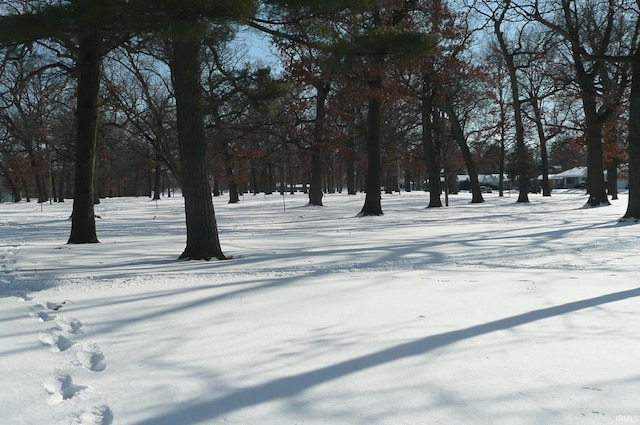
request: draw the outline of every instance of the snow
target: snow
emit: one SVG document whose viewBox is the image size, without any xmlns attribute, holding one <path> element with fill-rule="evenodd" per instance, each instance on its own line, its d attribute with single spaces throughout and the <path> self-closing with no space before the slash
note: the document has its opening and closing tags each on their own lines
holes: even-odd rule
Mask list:
<svg viewBox="0 0 640 425">
<path fill-rule="evenodd" d="M 530 204 L 516 204 L 516 196 L 485 194 L 486 204 L 470 204 L 470 194 L 451 195 L 449 208 L 427 209 L 428 193 L 416 192 L 382 196 L 384 216 L 356 218 L 365 196 L 326 195 L 323 207 L 308 207 L 305 195 L 245 196 L 239 205 L 228 205 L 225 198 L 214 198 L 223 251 L 234 258 L 227 261 L 177 261 L 186 240 L 182 198 L 165 198 L 156 203 L 145 198 L 105 199 L 97 207 L 99 244 L 67 245 L 71 204 L 1 204 L 0 214 L 0 425 L 171 425 L 212 424 L 587 424 L 640 423 L 640 284 L 640 238 L 637 224 L 617 222 L 627 208 L 625 193 L 609 207 L 584 208 L 585 194 L 565 191 L 546 198 L 532 194 Z"/>
</svg>

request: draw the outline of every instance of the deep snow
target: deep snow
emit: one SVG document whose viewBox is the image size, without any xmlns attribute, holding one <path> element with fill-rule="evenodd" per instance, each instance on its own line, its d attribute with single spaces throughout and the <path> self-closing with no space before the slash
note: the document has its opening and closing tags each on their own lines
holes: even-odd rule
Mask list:
<svg viewBox="0 0 640 425">
<path fill-rule="evenodd" d="M 588 424 L 640 423 L 640 241 L 638 224 L 618 223 L 626 208 L 626 195 L 609 207 L 583 208 L 584 193 L 559 192 L 548 198 L 532 195 L 530 205 L 515 204 L 516 197 L 485 194 L 486 204 L 469 205 L 469 194 L 454 195 L 449 208 L 427 209 L 428 193 L 404 193 L 383 196 L 384 216 L 357 218 L 364 196 L 328 195 L 323 208 L 306 206 L 306 195 L 246 195 L 240 204 L 228 205 L 225 198 L 215 198 L 222 247 L 233 260 L 205 262 L 176 260 L 184 247 L 184 219 L 182 198 L 165 198 L 156 203 L 145 198 L 105 199 L 97 208 L 99 245 L 67 245 L 71 203 L 55 204 L 0 204 L 0 425 L 94 424 L 105 425 L 280 424 Z"/>
</svg>

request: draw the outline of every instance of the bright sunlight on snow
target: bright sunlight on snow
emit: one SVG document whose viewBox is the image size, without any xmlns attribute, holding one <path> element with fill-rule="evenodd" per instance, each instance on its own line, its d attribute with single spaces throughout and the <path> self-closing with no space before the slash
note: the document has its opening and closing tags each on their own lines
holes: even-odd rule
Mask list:
<svg viewBox="0 0 640 425">
<path fill-rule="evenodd" d="M 68 245 L 71 204 L 0 204 L 0 425 L 181 425 L 204 424 L 267 425 L 320 424 L 601 424 L 640 423 L 640 224 L 617 222 L 626 209 L 626 194 L 609 207 L 584 208 L 584 193 L 556 192 L 550 199 L 531 194 L 531 204 L 516 204 L 516 196 L 485 194 L 486 204 L 471 205 L 469 193 L 452 196 L 449 208 L 427 209 L 428 193 L 406 193 L 383 196 L 384 217 L 356 218 L 365 196 L 325 195 L 325 207 L 308 207 L 306 195 L 245 195 L 240 204 L 228 205 L 225 198 L 215 198 L 221 245 L 229 261 L 177 261 L 185 245 L 183 201 L 180 197 L 153 202 L 146 198 L 105 199 L 96 207 L 99 245 Z"/>
</svg>

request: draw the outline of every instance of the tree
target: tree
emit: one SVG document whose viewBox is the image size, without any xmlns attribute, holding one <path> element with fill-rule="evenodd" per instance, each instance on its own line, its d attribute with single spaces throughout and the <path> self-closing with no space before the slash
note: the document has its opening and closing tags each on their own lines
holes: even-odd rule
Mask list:
<svg viewBox="0 0 640 425">
<path fill-rule="evenodd" d="M 414 5 L 410 2 L 406 2 L 399 6 L 388 4 L 374 8 L 368 17 L 364 32 L 356 36 L 349 44 L 349 48 L 343 50 L 345 55 L 358 57 L 362 59 L 365 70 L 368 101 L 366 144 L 368 161 L 366 181 L 366 193 L 364 206 L 360 212 L 360 216 L 382 215 L 380 190 L 381 182 L 380 130 L 382 121 L 381 109 L 385 93 L 383 84 L 385 71 L 385 62 L 391 58 L 401 61 L 423 55 L 432 49 L 431 37 L 421 32 L 404 30 L 402 26 L 410 15 Z"/>
<path fill-rule="evenodd" d="M 636 48 L 635 52 L 632 58 L 632 76 L 631 91 L 629 113 L 629 131 L 628 142 L 629 164 L 629 188 L 630 192 L 628 206 L 622 219 L 632 219 L 636 221 L 640 220 L 640 49 Z"/>
<path fill-rule="evenodd" d="M 368 162 L 366 177 L 366 194 L 364 206 L 358 215 L 365 216 L 382 214 L 380 188 L 382 183 L 381 162 L 381 128 L 382 120 L 381 109 L 385 97 L 384 80 L 388 62 L 392 58 L 399 61 L 422 54 L 430 48 L 429 38 L 422 33 L 408 28 L 407 24 L 416 4 L 412 1 L 402 2 L 383 0 L 382 1 L 320 2 L 271 2 L 275 3 L 285 3 L 289 10 L 295 10 L 304 17 L 326 17 L 328 24 L 326 28 L 330 37 L 323 37 L 319 40 L 306 40 L 267 28 L 260 22 L 253 22 L 254 27 L 276 36 L 288 38 L 294 41 L 309 45 L 331 55 L 334 63 L 341 64 L 343 70 L 358 69 L 364 77 L 364 87 L 367 99 L 367 124 L 366 141 Z"/>
<path fill-rule="evenodd" d="M 7 142 L 14 141 L 13 146 L 29 161 L 29 167 L 23 171 L 29 179 L 28 186 L 34 183 L 39 202 L 45 202 L 49 200 L 51 186 L 49 179 L 53 153 L 56 136 L 51 131 L 56 118 L 57 111 L 61 109 L 61 102 L 66 96 L 65 92 L 69 82 L 69 78 L 64 71 L 47 66 L 49 55 L 37 46 L 21 46 L 5 53 L 0 88 L 0 121 L 7 130 Z M 5 155 L 11 156 L 8 146 Z"/>
<path fill-rule="evenodd" d="M 511 7 L 511 1 L 507 0 L 501 10 L 499 9 L 494 12 L 491 18 L 493 22 L 494 31 L 504 59 L 509 77 L 512 99 L 512 104 L 514 116 L 515 132 L 519 169 L 519 194 L 517 202 L 522 203 L 529 202 L 528 195 L 529 184 L 526 165 L 526 147 L 524 137 L 524 126 L 522 116 L 522 112 L 520 94 L 515 56 L 518 54 L 517 49 L 513 50 L 508 46 L 506 38 L 502 28 Z"/>
<path fill-rule="evenodd" d="M 453 136 L 457 143 L 464 160 L 467 171 L 469 175 L 472 194 L 472 203 L 483 203 L 484 201 L 479 183 L 478 174 L 468 145 L 464 133 L 463 127 L 456 112 L 451 94 L 443 92 L 441 101 L 444 112 L 447 114 Z"/>
<path fill-rule="evenodd" d="M 82 0 L 72 0 L 68 2 L 50 5 L 39 2 L 25 2 L 22 9 L 13 9 L 11 14 L 0 16 L 0 43 L 18 44 L 39 40 L 58 40 L 75 53 L 77 81 L 77 103 L 76 116 L 77 120 L 75 177 L 71 232 L 68 243 L 98 243 L 95 223 L 94 200 L 94 170 L 96 154 L 96 135 L 101 65 L 102 59 L 107 52 L 121 43 L 129 35 L 121 27 L 123 23 L 122 5 L 116 1 L 89 2 Z"/>
<path fill-rule="evenodd" d="M 164 43 L 152 43 L 148 41 L 130 42 L 115 50 L 106 58 L 104 74 L 105 101 L 103 107 L 109 116 L 107 124 L 121 129 L 123 133 L 121 143 L 144 158 L 148 164 L 152 162 L 155 169 L 154 176 L 154 196 L 160 196 L 160 179 L 166 169 L 170 172 L 180 186 L 182 180 L 180 168 L 175 121 L 175 106 L 171 86 Z"/>
<path fill-rule="evenodd" d="M 609 205 L 604 177 L 602 134 L 605 110 L 599 108 L 598 78 L 603 72 L 603 62 L 592 62 L 584 57 L 585 47 L 589 46 L 595 55 L 604 55 L 610 47 L 615 21 L 615 10 L 612 0 L 607 4 L 597 5 L 589 1 L 582 5 L 574 4 L 569 0 L 560 0 L 559 7 L 548 12 L 536 4 L 529 8 L 528 16 L 563 36 L 567 43 L 567 47 L 573 64 L 576 80 L 579 86 L 585 122 L 585 138 L 588 149 L 587 162 L 588 170 L 587 189 L 589 193 L 588 206 Z"/>
<path fill-rule="evenodd" d="M 524 116 L 534 124 L 539 142 L 541 182 L 542 195 L 546 197 L 551 196 L 551 188 L 549 177 L 548 141 L 556 135 L 548 129 L 547 121 L 554 121 L 553 115 L 548 120 L 544 112 L 547 105 L 552 104 L 554 99 L 548 100 L 565 87 L 557 82 L 557 77 L 554 73 L 554 60 L 557 60 L 556 37 L 554 33 L 528 30 L 523 38 L 524 49 L 532 53 L 520 70 L 520 83 L 523 94 L 527 96 L 522 103 Z M 555 133 L 559 130 L 557 125 Z"/>
<path fill-rule="evenodd" d="M 176 101 L 178 138 L 183 182 L 183 190 L 187 228 L 187 241 L 185 249 L 179 258 L 193 260 L 217 258 L 222 259 L 226 258 L 222 251 L 219 240 L 207 168 L 206 143 L 201 101 L 201 70 L 199 61 L 201 40 L 195 37 L 185 37 L 182 33 L 173 39 L 171 69 Z"/>
<path fill-rule="evenodd" d="M 640 219 L 640 191 L 634 188 L 640 187 L 640 134 L 638 124 L 640 117 L 640 84 L 639 80 L 640 70 L 639 43 L 640 14 L 638 1 L 606 2 L 602 4 L 586 2 L 578 7 L 568 0 L 561 0 L 560 7 L 561 15 L 564 19 L 554 20 L 554 12 L 558 8 L 545 9 L 538 3 L 523 6 L 526 15 L 562 36 L 568 42 L 582 93 L 583 108 L 585 113 L 589 174 L 588 182 L 590 195 L 588 204 L 592 206 L 609 204 L 606 194 L 604 178 L 600 179 L 603 169 L 602 128 L 611 109 L 598 109 L 597 97 L 598 91 L 597 77 L 602 77 L 606 80 L 603 67 L 605 62 L 624 63 L 631 63 L 631 90 L 629 108 L 629 125 L 628 146 L 629 168 L 629 204 L 623 219 Z"/>
</svg>

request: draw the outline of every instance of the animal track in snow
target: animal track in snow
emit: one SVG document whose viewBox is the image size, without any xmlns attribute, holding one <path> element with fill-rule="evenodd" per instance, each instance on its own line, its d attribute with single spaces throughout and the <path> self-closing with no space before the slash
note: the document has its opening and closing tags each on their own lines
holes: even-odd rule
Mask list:
<svg viewBox="0 0 640 425">
<path fill-rule="evenodd" d="M 88 343 L 83 345 L 83 348 L 79 351 L 78 351 L 76 356 L 79 363 L 86 369 L 93 372 L 100 372 L 106 370 L 106 359 L 102 351 L 97 343 Z"/>
<path fill-rule="evenodd" d="M 43 386 L 49 394 L 47 401 L 49 405 L 53 405 L 61 403 L 66 400 L 69 400 L 81 391 L 83 391 L 87 387 L 74 384 L 71 377 L 67 374 L 54 374 L 43 383 Z"/>
</svg>

